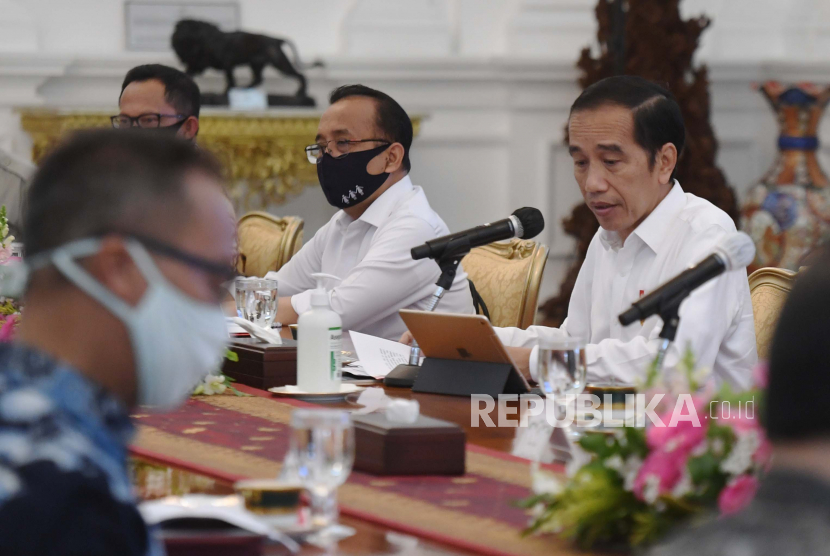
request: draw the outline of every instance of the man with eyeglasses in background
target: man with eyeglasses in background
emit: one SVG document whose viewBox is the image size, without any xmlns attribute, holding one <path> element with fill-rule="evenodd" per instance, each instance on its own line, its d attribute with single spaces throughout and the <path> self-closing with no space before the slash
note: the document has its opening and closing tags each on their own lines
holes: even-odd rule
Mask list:
<svg viewBox="0 0 830 556">
<path fill-rule="evenodd" d="M 186 74 L 174 68 L 158 64 L 148 64 L 135 67 L 127 73 L 123 82 L 119 102 L 120 114 L 110 117 L 114 129 L 150 129 L 168 133 L 182 139 L 194 141 L 199 130 L 200 92 L 198 85 Z M 232 279 L 228 284 L 228 294 L 223 305 L 230 316 L 236 314 Z M 236 218 L 233 204 L 228 197 L 227 207 L 232 219 Z"/>
<path fill-rule="evenodd" d="M 384 93 L 362 85 L 347 85 L 335 89 L 330 96 L 330 106 L 321 117 L 315 143 L 306 148 L 309 162 L 316 164 L 319 181 L 328 202 L 340 209 L 289 262 L 277 272 L 269 272 L 267 277 L 277 279 L 281 296 L 276 320 L 284 324 L 296 323 L 299 315 L 310 309 L 311 291 L 316 285 L 311 273 L 324 272 L 341 278 L 330 290 L 330 306 L 341 316 L 343 328 L 397 341 L 406 328 L 398 313 L 401 308 L 426 309 L 441 271 L 433 260 L 413 261 L 410 252 L 411 248 L 450 232 L 444 222 L 430 206 L 422 188 L 414 185 L 409 176 L 410 165 L 409 154 L 413 133 L 410 117 L 396 101 Z M 466 274 L 460 266 L 452 286 L 446 293 L 437 310 L 456 313 L 474 313 L 473 304 Z"/>
<path fill-rule="evenodd" d="M 125 75 L 119 100 L 119 114 L 111 117 L 112 127 L 119 129 L 124 129 L 136 127 L 164 131 L 183 139 L 194 140 L 199 130 L 200 92 L 197 84 L 186 74 L 174 68 L 158 64 L 136 66 Z"/>
</svg>

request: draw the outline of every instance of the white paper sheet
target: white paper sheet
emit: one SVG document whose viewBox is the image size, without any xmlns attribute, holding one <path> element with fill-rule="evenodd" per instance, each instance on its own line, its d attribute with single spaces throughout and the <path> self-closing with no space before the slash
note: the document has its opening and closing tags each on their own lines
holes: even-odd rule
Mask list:
<svg viewBox="0 0 830 556">
<path fill-rule="evenodd" d="M 301 548 L 296 542 L 259 516 L 252 513 L 246 509 L 240 496 L 236 495 L 223 496 L 197 495 L 171 496 L 162 499 L 143 502 L 139 506 L 139 510 L 146 522 L 152 525 L 179 518 L 204 518 L 217 519 L 257 534 L 264 535 L 273 541 L 280 542 L 293 553 L 297 553 Z"/>
<path fill-rule="evenodd" d="M 357 364 L 346 366 L 344 370 L 356 375 L 363 375 L 378 379 L 383 378 L 399 364 L 408 364 L 411 347 L 397 342 L 356 332 L 349 331 L 358 360 Z"/>
<path fill-rule="evenodd" d="M 234 336 L 243 335 L 250 335 L 247 331 L 239 325 L 233 322 L 229 319 L 226 319 L 226 323 L 227 329 L 229 334 Z"/>
</svg>

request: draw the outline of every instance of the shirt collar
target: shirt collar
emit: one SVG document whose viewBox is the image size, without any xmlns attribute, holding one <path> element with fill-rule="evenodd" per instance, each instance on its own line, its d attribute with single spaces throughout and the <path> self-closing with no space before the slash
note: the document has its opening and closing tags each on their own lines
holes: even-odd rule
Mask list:
<svg viewBox="0 0 830 556">
<path fill-rule="evenodd" d="M 676 179 L 673 186 L 667 195 L 631 234 L 638 237 L 653 251 L 657 253 L 665 238 L 673 220 L 686 204 L 685 195 L 678 181 Z M 601 230 L 600 239 L 606 249 L 618 249 L 623 246 L 618 233 L 605 230 Z"/>
<path fill-rule="evenodd" d="M 380 227 L 387 219 L 404 198 L 412 191 L 414 187 L 409 176 L 405 175 L 403 178 L 394 184 L 371 204 L 358 219 L 376 227 Z"/>
<path fill-rule="evenodd" d="M 414 188 L 410 177 L 406 174 L 403 178 L 394 184 L 374 201 L 357 220 L 360 220 L 375 227 L 380 227 L 392 213 L 400 203 Z M 336 223 L 343 228 L 354 222 L 345 211 L 341 210 L 336 216 Z"/>
</svg>

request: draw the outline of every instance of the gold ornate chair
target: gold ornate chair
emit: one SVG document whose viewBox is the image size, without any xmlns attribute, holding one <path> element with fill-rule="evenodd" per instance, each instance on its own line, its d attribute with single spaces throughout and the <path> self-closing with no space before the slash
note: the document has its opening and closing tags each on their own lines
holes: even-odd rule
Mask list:
<svg viewBox="0 0 830 556">
<path fill-rule="evenodd" d="M 505 243 L 495 243 L 473 249 L 462 261 L 463 267 L 488 308 L 493 326 L 526 328 L 532 324 L 536 313 L 539 290 L 544 269 L 547 259 L 548 247 L 533 241 L 514 239 Z"/>
<path fill-rule="evenodd" d="M 759 359 L 768 359 L 769 351 L 776 325 L 785 301 L 791 289 L 797 273 L 786 269 L 767 267 L 755 271 L 748 277 L 753 309 L 757 350 Z"/>
<path fill-rule="evenodd" d="M 303 238 L 303 220 L 297 216 L 276 217 L 265 212 L 255 211 L 246 214 L 239 219 L 238 226 L 239 256 L 237 263 L 237 271 L 244 276 L 263 276 L 269 271 L 279 270 L 302 246 Z"/>
</svg>

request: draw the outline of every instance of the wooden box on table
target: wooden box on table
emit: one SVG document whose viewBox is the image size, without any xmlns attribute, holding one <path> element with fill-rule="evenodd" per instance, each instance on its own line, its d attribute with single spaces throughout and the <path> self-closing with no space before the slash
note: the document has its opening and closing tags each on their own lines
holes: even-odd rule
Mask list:
<svg viewBox="0 0 830 556">
<path fill-rule="evenodd" d="M 289 385 L 295 385 L 297 381 L 296 361 L 297 357 L 296 341 L 284 338 L 282 345 L 267 344 L 251 338 L 235 338 L 228 347 L 237 354 L 239 361 L 235 362 L 229 360 L 225 361 L 222 372 L 242 384 L 249 386 L 266 390 L 273 387 Z"/>
<path fill-rule="evenodd" d="M 354 415 L 352 419 L 355 427 L 355 456 L 354 469 L 379 475 L 462 475 L 465 471 L 465 432 L 456 424 L 420 415 L 416 422 L 409 424 L 389 421 L 383 413 L 373 413 L 365 415 Z"/>
</svg>

